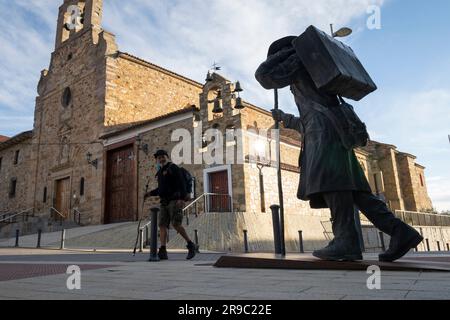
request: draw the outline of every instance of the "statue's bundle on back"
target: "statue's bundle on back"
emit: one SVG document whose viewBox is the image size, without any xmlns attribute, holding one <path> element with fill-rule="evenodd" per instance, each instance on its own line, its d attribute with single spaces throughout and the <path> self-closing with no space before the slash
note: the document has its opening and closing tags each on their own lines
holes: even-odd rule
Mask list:
<svg viewBox="0 0 450 320">
<path fill-rule="evenodd" d="M 358 59 L 350 47 L 335 39 L 313 26 L 310 26 L 305 32 L 296 39 L 293 43 L 298 54 L 317 88 L 329 93 L 338 95 L 358 101 L 377 89 L 375 84 Z"/>
</svg>

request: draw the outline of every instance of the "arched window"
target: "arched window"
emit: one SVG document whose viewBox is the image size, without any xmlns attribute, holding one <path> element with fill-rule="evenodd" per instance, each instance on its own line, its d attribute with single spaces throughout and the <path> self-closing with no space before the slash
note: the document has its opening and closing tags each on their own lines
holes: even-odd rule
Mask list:
<svg viewBox="0 0 450 320">
<path fill-rule="evenodd" d="M 43 193 L 43 203 L 46 203 L 47 201 L 47 187 L 45 187 Z"/>
<path fill-rule="evenodd" d="M 225 140 L 227 145 L 231 145 L 236 143 L 237 139 L 236 135 L 236 130 L 234 125 L 228 125 L 225 130 Z"/>
<path fill-rule="evenodd" d="M 63 93 L 62 98 L 62 104 L 65 108 L 70 106 L 72 102 L 72 96 L 71 89 L 68 87 L 66 87 Z"/>
<path fill-rule="evenodd" d="M 14 198 L 16 195 L 17 182 L 17 178 L 12 178 L 10 181 L 9 196 L 10 198 Z"/>
<path fill-rule="evenodd" d="M 84 196 L 85 192 L 85 178 L 83 178 L 85 177 L 81 178 L 80 183 L 80 196 Z"/>
</svg>

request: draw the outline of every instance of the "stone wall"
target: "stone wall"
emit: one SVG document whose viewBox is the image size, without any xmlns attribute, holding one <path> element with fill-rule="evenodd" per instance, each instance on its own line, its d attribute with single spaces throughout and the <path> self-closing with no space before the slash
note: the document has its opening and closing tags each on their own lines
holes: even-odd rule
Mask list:
<svg viewBox="0 0 450 320">
<path fill-rule="evenodd" d="M 148 215 L 150 210 L 150 207 L 158 203 L 158 199 L 150 199 L 144 203 L 144 211 L 142 211 L 142 204 L 146 186 L 148 182 L 148 191 L 152 190 L 157 188 L 157 181 L 155 177 L 157 172 L 155 159 L 153 155 L 156 150 L 161 149 L 165 149 L 171 156 L 173 148 L 179 143 L 177 142 L 171 141 L 172 132 L 177 129 L 187 129 L 192 135 L 193 131 L 193 117 L 185 120 L 174 122 L 170 124 L 162 126 L 142 134 L 142 144 L 147 144 L 150 152 L 147 154 L 141 150 L 138 155 L 138 185 L 139 183 L 138 192 L 139 216 L 144 217 Z M 196 188 L 199 195 L 203 193 L 203 166 L 194 164 L 176 163 L 188 170 L 195 178 L 197 182 Z"/>
<path fill-rule="evenodd" d="M 299 181 L 299 173 L 282 169 L 282 180 L 284 200 L 284 209 L 286 214 L 295 214 L 316 216 L 323 217 L 329 217 L 329 210 L 315 210 L 311 209 L 308 202 L 302 201 L 297 198 L 297 192 Z M 246 211 L 255 213 L 262 212 L 260 186 L 260 181 L 259 170 L 255 164 L 247 164 L 244 166 L 247 207 Z M 265 213 L 271 214 L 270 205 L 279 204 L 277 168 L 265 167 L 262 169 L 264 188 L 264 197 Z"/>
<path fill-rule="evenodd" d="M 404 203 L 402 195 L 403 194 L 401 188 L 397 162 L 396 157 L 396 152 L 393 148 L 389 147 L 383 147 L 381 146 L 376 149 L 378 161 L 378 165 L 383 173 L 384 181 L 385 194 L 387 201 L 389 205 L 392 210 L 404 210 Z"/>
<path fill-rule="evenodd" d="M 402 194 L 404 201 L 404 210 L 409 211 L 418 211 L 417 202 L 417 184 L 415 180 L 416 176 L 415 168 L 414 163 L 414 158 L 400 152 L 397 156 L 397 162 L 399 170 L 400 175 L 399 175 L 402 192 Z"/>
<path fill-rule="evenodd" d="M 424 240 L 418 247 L 419 251 L 450 251 L 450 227 L 415 227 L 421 234 L 424 238 Z"/>
<path fill-rule="evenodd" d="M 168 113 L 182 109 L 189 105 L 198 105 L 199 97 L 201 90 L 201 86 L 195 82 L 127 54 L 119 53 L 117 56 L 107 58 L 106 100 L 104 124 L 108 127 L 123 124 L 132 123 L 155 118 L 162 116 Z"/>
<path fill-rule="evenodd" d="M 234 213 L 218 213 L 204 214 L 197 218 L 192 218 L 191 223 L 187 229 L 188 234 L 193 235 L 193 230 L 198 230 L 200 250 L 210 250 L 224 252 L 244 252 L 244 230 L 248 231 L 249 250 L 252 252 L 274 252 L 273 229 L 271 214 L 247 212 L 246 213 L 236 212 Z M 285 228 L 286 250 L 289 252 L 299 252 L 299 230 L 303 230 L 304 244 L 304 249 L 307 251 L 318 249 L 326 245 L 328 241 L 324 235 L 324 230 L 320 222 L 325 219 L 319 216 L 315 216 L 294 214 L 285 214 Z M 179 249 L 185 247 L 185 241 L 178 235 L 168 243 L 168 247 L 172 249 Z"/>
<path fill-rule="evenodd" d="M 99 137 L 103 131 L 106 72 L 105 57 L 118 50 L 113 35 L 101 30 L 98 26 L 94 26 L 74 35 L 63 43 L 53 52 L 49 70 L 43 70 L 38 87 L 38 96 L 36 100 L 32 159 L 33 165 L 30 183 L 33 189 L 33 201 L 37 215 L 49 215 L 50 209 L 54 204 L 56 180 L 70 178 L 70 209 L 77 208 L 82 214 L 82 224 L 100 224 L 102 220 L 103 155 L 103 147 Z M 94 168 L 87 161 L 87 153 L 92 153 L 92 160 L 98 159 L 98 167 Z M 83 196 L 80 195 L 81 178 L 85 179 L 85 192 Z M 47 187 L 47 198 L 44 203 L 43 195 Z M 69 89 L 70 95 L 66 97 Z"/>
<path fill-rule="evenodd" d="M 369 163 L 372 173 L 368 178 L 374 191 L 375 191 L 375 183 L 373 175 L 382 176 L 383 185 L 378 187 L 386 199 L 392 210 L 401 210 L 425 212 L 432 211 L 432 203 L 427 190 L 424 167 L 416 163 L 416 157 L 407 153 L 399 152 L 395 146 L 371 141 L 368 147 L 363 150 L 369 153 Z"/>
<path fill-rule="evenodd" d="M 0 171 L 0 219 L 2 218 L 1 214 L 12 213 L 17 213 L 32 207 L 32 201 L 30 194 L 29 176 L 31 171 L 31 139 L 27 139 L 17 144 L 11 146 L 5 149 L 0 150 L 1 166 Z M 9 190 L 10 192 L 11 179 L 17 179 L 16 192 L 14 197 L 10 197 Z M 18 163 L 14 165 L 16 151 L 19 151 Z"/>
<path fill-rule="evenodd" d="M 427 184 L 426 179 L 425 172 L 425 168 L 415 163 L 413 174 L 415 183 L 415 187 L 417 196 L 417 208 L 419 212 L 429 212 L 433 211 L 433 207 L 431 199 L 428 194 Z"/>
</svg>

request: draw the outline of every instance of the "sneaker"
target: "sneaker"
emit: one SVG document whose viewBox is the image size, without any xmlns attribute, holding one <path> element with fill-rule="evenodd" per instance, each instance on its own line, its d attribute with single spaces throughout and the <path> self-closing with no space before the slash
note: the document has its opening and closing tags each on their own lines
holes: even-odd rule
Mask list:
<svg viewBox="0 0 450 320">
<path fill-rule="evenodd" d="M 186 258 L 188 260 L 190 260 L 194 258 L 199 249 L 199 246 L 194 244 L 195 243 L 191 242 L 187 244 L 188 254 Z"/>
<path fill-rule="evenodd" d="M 158 252 L 158 256 L 160 260 L 168 260 L 168 256 L 167 251 L 165 247 L 161 247 Z"/>
</svg>

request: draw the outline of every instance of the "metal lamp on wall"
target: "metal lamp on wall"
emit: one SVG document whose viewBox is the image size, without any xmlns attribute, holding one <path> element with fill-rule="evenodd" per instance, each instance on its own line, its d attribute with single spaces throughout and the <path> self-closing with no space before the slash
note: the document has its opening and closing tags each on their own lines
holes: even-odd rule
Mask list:
<svg viewBox="0 0 450 320">
<path fill-rule="evenodd" d="M 96 168 L 94 169 L 98 169 L 98 159 L 92 160 L 92 155 L 93 157 L 92 153 L 88 152 L 86 155 L 86 157 L 88 164 L 93 166 L 94 167 Z"/>
<path fill-rule="evenodd" d="M 145 143 L 143 143 L 142 136 L 140 135 L 136 138 L 136 142 L 139 150 L 143 151 L 146 155 L 149 155 L 149 145 Z"/>
</svg>

